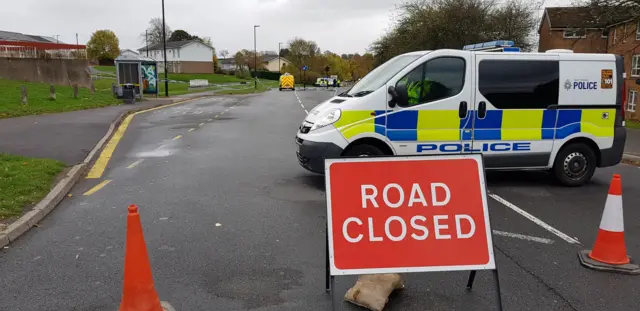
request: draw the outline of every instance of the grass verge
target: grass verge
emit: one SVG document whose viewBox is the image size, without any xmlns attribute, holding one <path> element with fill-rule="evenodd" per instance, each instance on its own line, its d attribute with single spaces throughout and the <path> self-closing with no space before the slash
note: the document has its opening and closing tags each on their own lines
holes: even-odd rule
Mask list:
<svg viewBox="0 0 640 311">
<path fill-rule="evenodd" d="M 37 203 L 49 192 L 56 177 L 65 167 L 64 163 L 49 159 L 38 159 L 4 154 L 0 154 L 0 220 L 21 215 L 26 207 Z"/>
<path fill-rule="evenodd" d="M 640 129 L 640 121 L 636 121 L 628 120 L 625 123 L 626 127 L 629 128 L 636 129 Z"/>
<path fill-rule="evenodd" d="M 116 72 L 116 67 L 114 66 L 94 66 L 94 70 L 95 69 L 102 72 L 111 73 L 115 74 Z"/>
<path fill-rule="evenodd" d="M 79 90 L 78 98 L 73 98 L 73 88 L 70 86 L 55 86 L 56 92 L 56 100 L 49 100 L 49 84 L 30 82 L 23 82 L 10 80 L 0 79 L 0 119 L 14 117 L 47 113 L 53 113 L 96 108 L 119 104 L 121 102 L 113 97 L 111 91 L 111 83 L 116 80 L 105 79 L 96 81 L 96 93 L 91 95 L 89 89 L 81 88 Z M 25 85 L 27 89 L 28 104 L 21 104 L 21 85 Z"/>
</svg>

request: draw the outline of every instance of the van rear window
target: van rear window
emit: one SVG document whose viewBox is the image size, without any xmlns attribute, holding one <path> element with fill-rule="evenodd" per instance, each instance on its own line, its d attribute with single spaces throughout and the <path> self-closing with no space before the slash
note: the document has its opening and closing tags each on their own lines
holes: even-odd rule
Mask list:
<svg viewBox="0 0 640 311">
<path fill-rule="evenodd" d="M 558 104 L 559 86 L 559 61 L 500 60 L 482 60 L 479 64 L 479 91 L 494 107 L 501 109 L 545 109 L 550 106 Z"/>
</svg>

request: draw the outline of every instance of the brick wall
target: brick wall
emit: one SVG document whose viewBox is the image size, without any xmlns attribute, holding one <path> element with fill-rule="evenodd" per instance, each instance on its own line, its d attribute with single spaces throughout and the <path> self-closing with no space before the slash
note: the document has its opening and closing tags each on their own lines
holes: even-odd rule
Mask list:
<svg viewBox="0 0 640 311">
<path fill-rule="evenodd" d="M 205 62 L 185 61 L 181 61 L 180 63 L 179 61 L 180 67 L 180 73 L 213 73 L 214 69 L 213 64 L 213 62 Z"/>
<path fill-rule="evenodd" d="M 588 31 L 586 38 L 580 38 L 572 39 L 563 37 L 564 31 L 562 30 L 551 30 L 548 22 L 544 22 L 540 30 L 539 39 L 539 51 L 542 52 L 552 49 L 570 49 L 577 53 L 606 53 L 607 49 L 607 39 L 602 37 L 602 31 L 596 30 Z"/>
<path fill-rule="evenodd" d="M 640 79 L 640 76 L 632 76 L 632 61 L 633 55 L 640 55 L 640 41 L 636 37 L 638 23 L 634 21 L 617 25 L 611 28 L 609 34 L 608 47 L 609 53 L 617 54 L 624 56 L 624 67 L 627 78 L 625 82 L 627 89 L 627 100 L 630 100 L 629 91 L 634 90 L 638 92 L 636 98 L 636 107 L 635 111 L 626 111 L 626 118 L 629 119 L 640 120 L 640 85 L 636 85 L 636 79 Z"/>
</svg>

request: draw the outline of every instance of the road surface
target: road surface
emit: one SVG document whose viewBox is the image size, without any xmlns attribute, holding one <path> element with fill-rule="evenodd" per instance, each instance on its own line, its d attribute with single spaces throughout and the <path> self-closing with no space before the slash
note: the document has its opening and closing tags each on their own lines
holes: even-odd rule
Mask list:
<svg viewBox="0 0 640 311">
<path fill-rule="evenodd" d="M 306 111 L 333 95 L 333 91 L 319 90 L 280 92 L 276 90 L 258 95 L 203 99 L 138 115 L 133 120 L 101 179 L 83 179 L 72 190 L 73 197 L 68 198 L 39 225 L 0 253 L 0 298 L 3 310 L 116 310 L 120 303 L 127 208 L 130 203 L 139 205 L 157 290 L 162 300 L 168 301 L 178 310 L 255 310 L 259 311 L 306 310 L 330 310 L 331 302 L 324 290 L 326 208 L 323 177 L 307 172 L 297 164 L 294 137 Z M 592 184 L 579 188 L 565 188 L 555 185 L 546 173 L 505 172 L 488 174 L 489 202 L 503 300 L 505 310 L 637 310 L 638 277 L 590 271 L 580 265 L 577 256 L 579 250 L 591 248 L 597 232 L 612 172 L 622 173 L 628 251 L 631 255 L 640 256 L 640 176 L 638 167 L 622 164 L 617 167 L 597 170 Z M 492 272 L 479 272 L 472 293 L 464 290 L 468 272 L 426 273 L 405 275 L 406 290 L 393 295 L 386 310 L 494 310 L 495 299 Z M 336 299 L 340 299 L 354 282 L 354 277 L 338 277 Z M 342 310 L 361 310 L 346 303 L 338 302 Z"/>
</svg>

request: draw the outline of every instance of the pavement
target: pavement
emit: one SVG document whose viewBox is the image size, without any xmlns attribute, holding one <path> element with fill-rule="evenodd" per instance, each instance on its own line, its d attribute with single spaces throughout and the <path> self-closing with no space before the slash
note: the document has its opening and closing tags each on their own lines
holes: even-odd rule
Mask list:
<svg viewBox="0 0 640 311">
<path fill-rule="evenodd" d="M 640 129 L 633 129 L 627 128 L 627 137 L 625 147 L 625 153 L 631 155 L 636 156 L 640 156 Z"/>
<path fill-rule="evenodd" d="M 150 108 L 196 97 L 214 95 L 207 93 L 205 94 L 192 94 L 177 96 L 167 99 L 152 99 L 131 104 L 124 104 L 94 109 L 52 114 L 47 114 L 4 119 L 0 119 L 0 153 L 6 153 L 30 157 L 55 159 L 69 165 L 81 163 L 107 132 L 111 124 L 121 115 L 129 111 Z"/>
<path fill-rule="evenodd" d="M 139 205 L 148 250 L 160 299 L 169 302 L 178 310 L 270 311 L 293 310 L 330 310 L 331 300 L 324 290 L 326 210 L 323 177 L 305 171 L 296 162 L 294 136 L 306 112 L 335 93 L 330 91 L 280 92 L 276 90 L 256 95 L 211 97 L 140 114 L 135 117 L 114 153 L 102 179 L 82 179 L 54 211 L 34 228 L 0 253 L 0 300 L 5 310 L 116 310 L 120 302 L 127 208 L 130 203 Z M 489 203 L 501 289 L 504 310 L 637 310 L 638 277 L 592 271 L 579 265 L 577 252 L 591 247 L 598 229 L 612 172 L 622 174 L 627 246 L 630 256 L 640 256 L 640 196 L 640 170 L 635 166 L 621 164 L 615 167 L 597 170 L 592 183 L 581 188 L 566 188 L 556 185 L 546 173 L 524 172 L 488 172 Z M 492 272 L 480 271 L 472 292 L 465 289 L 468 272 L 417 273 L 404 275 L 406 290 L 392 295 L 386 310 L 495 310 L 495 288 Z M 336 299 L 340 299 L 355 281 L 355 277 L 337 277 Z M 338 310 L 363 310 L 347 303 L 338 302 Z"/>
</svg>

